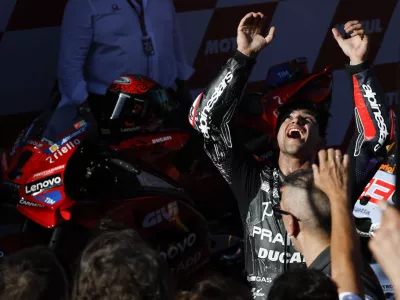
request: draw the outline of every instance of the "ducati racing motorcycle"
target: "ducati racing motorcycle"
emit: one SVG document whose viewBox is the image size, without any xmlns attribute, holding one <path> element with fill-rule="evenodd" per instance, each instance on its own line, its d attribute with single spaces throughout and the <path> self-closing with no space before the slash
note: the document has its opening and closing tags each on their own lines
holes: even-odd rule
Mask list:
<svg viewBox="0 0 400 300">
<path fill-rule="evenodd" d="M 124 228 L 132 228 L 167 261 L 170 268 L 180 283 L 184 284 L 209 269 L 211 265 L 220 267 L 219 271 L 236 268 L 241 276 L 241 238 L 233 234 L 229 220 L 223 233 L 224 215 L 214 221 L 198 210 L 212 200 L 218 210 L 218 202 L 203 195 L 218 195 L 218 189 L 212 187 L 219 182 L 212 173 L 212 169 L 203 168 L 198 172 L 198 159 L 189 160 L 191 176 L 182 176 L 181 150 L 190 142 L 192 132 L 180 128 L 164 129 L 159 118 L 166 119 L 169 112 L 173 122 L 176 117 L 173 113 L 177 105 L 170 100 L 163 88 L 149 78 L 136 75 L 126 75 L 113 82 L 103 100 L 89 104 L 96 122 L 92 122 L 86 104 L 77 110 L 75 106 L 65 106 L 43 113 L 27 128 L 21 131 L 12 148 L 2 154 L 2 173 L 1 206 L 15 209 L 26 218 L 20 232 L 0 239 L 0 250 L 3 256 L 27 247 L 39 244 L 46 244 L 54 250 L 64 265 L 70 267 L 89 239 L 100 231 L 101 224 L 110 222 Z M 191 197 L 181 185 L 192 183 L 191 195 L 198 194 L 203 197 L 202 202 Z M 224 214 L 210 209 L 209 215 Z M 183 152 L 186 156 L 194 153 L 190 149 Z"/>
</svg>

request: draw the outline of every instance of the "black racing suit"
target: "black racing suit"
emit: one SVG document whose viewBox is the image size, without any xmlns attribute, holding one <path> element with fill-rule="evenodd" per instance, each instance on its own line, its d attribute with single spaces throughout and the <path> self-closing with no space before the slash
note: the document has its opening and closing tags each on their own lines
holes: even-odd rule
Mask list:
<svg viewBox="0 0 400 300">
<path fill-rule="evenodd" d="M 266 165 L 260 165 L 251 154 L 246 152 L 240 141 L 235 141 L 235 136 L 230 122 L 236 107 L 241 98 L 253 65 L 255 61 L 238 52 L 223 67 L 215 78 L 193 104 L 189 116 L 189 120 L 194 128 L 203 134 L 205 150 L 223 176 L 230 185 L 237 199 L 244 228 L 247 279 L 251 282 L 254 299 L 262 299 L 266 298 L 273 279 L 287 269 L 297 267 L 305 267 L 304 260 L 300 253 L 296 252 L 287 235 L 282 221 L 274 217 L 272 206 L 280 202 L 282 181 L 284 176 L 281 172 L 277 163 Z M 366 180 L 363 172 L 372 157 L 381 157 L 385 155 L 385 144 L 389 129 L 388 111 L 384 102 L 384 96 L 372 71 L 366 64 L 355 66 L 350 66 L 349 70 L 354 76 L 356 102 L 358 111 L 357 115 L 359 135 L 354 139 L 353 154 L 355 158 L 356 180 L 360 190 L 364 188 Z"/>
</svg>

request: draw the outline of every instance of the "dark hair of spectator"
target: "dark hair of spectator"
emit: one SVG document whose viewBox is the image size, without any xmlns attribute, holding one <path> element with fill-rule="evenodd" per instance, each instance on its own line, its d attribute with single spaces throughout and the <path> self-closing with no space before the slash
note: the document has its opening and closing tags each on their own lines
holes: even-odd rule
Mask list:
<svg viewBox="0 0 400 300">
<path fill-rule="evenodd" d="M 243 300 L 252 299 L 252 295 L 248 287 L 237 282 L 227 277 L 223 277 L 220 275 L 214 274 L 196 284 L 193 290 L 180 292 L 175 298 L 175 300 Z"/>
<path fill-rule="evenodd" d="M 108 299 L 119 300 L 150 299 L 168 299 L 167 293 L 168 287 L 164 278 L 169 276 L 163 273 L 162 263 L 158 254 L 147 245 L 139 236 L 136 232 L 130 229 L 117 231 L 113 230 L 103 233 L 92 240 L 87 246 L 83 252 L 78 268 L 73 289 L 73 300 L 80 300 L 89 299 L 104 300 Z"/>
<path fill-rule="evenodd" d="M 291 186 L 299 188 L 307 191 L 308 195 L 308 204 L 310 208 L 309 215 L 311 216 L 307 219 L 311 219 L 308 225 L 312 225 L 314 227 L 320 228 L 330 235 L 331 231 L 331 216 L 330 203 L 328 198 L 326 194 L 314 185 L 313 169 L 301 169 L 292 173 L 285 177 L 284 182 L 284 186 Z"/>
<path fill-rule="evenodd" d="M 69 299 L 68 292 L 68 284 L 65 272 L 54 253 L 48 247 L 31 247 L 5 257 L 0 265 L 0 299 L 5 300 L 60 300 Z"/>
<path fill-rule="evenodd" d="M 273 283 L 268 295 L 268 300 L 338 300 L 338 292 L 336 284 L 329 277 L 319 270 L 298 268 L 300 269 L 294 269 L 287 271 L 276 278 Z"/>
</svg>

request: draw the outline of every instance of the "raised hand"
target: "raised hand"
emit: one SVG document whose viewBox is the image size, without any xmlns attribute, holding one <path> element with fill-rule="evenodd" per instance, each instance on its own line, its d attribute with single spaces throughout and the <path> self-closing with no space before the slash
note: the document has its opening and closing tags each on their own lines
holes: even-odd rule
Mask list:
<svg viewBox="0 0 400 300">
<path fill-rule="evenodd" d="M 253 12 L 249 13 L 241 20 L 237 30 L 237 40 L 238 50 L 247 56 L 254 57 L 273 40 L 274 35 L 275 27 L 271 27 L 267 36 L 264 37 L 262 34 L 265 19 L 264 15 L 260 12 L 256 13 Z"/>
<path fill-rule="evenodd" d="M 381 222 L 380 227 L 376 232 L 374 237 L 369 242 L 369 247 L 378 263 L 380 264 L 394 286 L 396 294 L 400 293 L 400 267 L 399 269 L 400 261 L 400 254 L 399 250 L 400 244 L 400 211 L 396 208 L 391 206 L 385 201 L 380 201 L 378 204 L 384 212 Z"/>
<path fill-rule="evenodd" d="M 320 189 L 327 195 L 329 199 L 333 198 L 335 195 L 339 194 L 345 196 L 341 198 L 347 199 L 348 189 L 348 178 L 349 156 L 345 155 L 343 156 L 340 150 L 329 149 L 327 150 L 320 150 L 318 154 L 319 162 L 319 166 L 315 165 L 312 166 L 313 170 L 314 178 L 315 185 Z"/>
<path fill-rule="evenodd" d="M 365 59 L 368 47 L 368 36 L 364 34 L 364 27 L 360 22 L 355 20 L 356 21 L 350 21 L 345 24 L 344 29 L 346 33 L 351 35 L 351 37 L 347 39 L 344 39 L 336 28 L 333 28 L 332 31 L 334 37 L 344 53 L 344 54 L 350 58 L 350 64 L 354 65 L 362 63 Z"/>
</svg>

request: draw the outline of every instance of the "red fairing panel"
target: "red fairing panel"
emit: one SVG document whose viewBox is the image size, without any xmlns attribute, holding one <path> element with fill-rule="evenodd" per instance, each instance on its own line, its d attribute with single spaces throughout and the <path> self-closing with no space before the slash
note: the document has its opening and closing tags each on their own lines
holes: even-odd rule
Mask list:
<svg viewBox="0 0 400 300">
<path fill-rule="evenodd" d="M 63 221 L 63 211 L 67 211 L 76 203 L 65 194 L 64 183 L 64 174 L 66 166 L 70 158 L 77 149 L 87 134 L 87 126 L 70 129 L 56 144 L 46 140 L 22 139 L 23 133 L 20 139 L 15 144 L 9 155 L 9 163 L 7 171 L 3 179 L 18 187 L 19 199 L 15 206 L 17 210 L 30 219 L 47 228 L 52 228 Z"/>
</svg>

